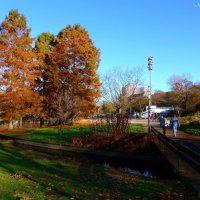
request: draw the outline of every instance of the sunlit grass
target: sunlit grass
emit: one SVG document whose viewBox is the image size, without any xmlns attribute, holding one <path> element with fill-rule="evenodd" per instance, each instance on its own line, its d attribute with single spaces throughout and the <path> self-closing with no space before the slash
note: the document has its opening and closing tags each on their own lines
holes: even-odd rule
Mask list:
<svg viewBox="0 0 200 200">
<path fill-rule="evenodd" d="M 181 125 L 180 130 L 184 131 L 185 132 L 193 135 L 197 135 L 200 136 L 200 125 Z"/>
<path fill-rule="evenodd" d="M 147 130 L 143 125 L 139 124 L 131 124 L 130 127 L 130 132 L 137 133 L 143 133 L 147 132 Z"/>
<path fill-rule="evenodd" d="M 85 126 L 86 127 L 70 128 L 63 128 L 63 130 L 62 134 L 59 132 L 57 128 L 40 128 L 28 130 L 27 131 L 28 134 L 21 137 L 28 140 L 45 142 L 52 143 L 67 143 L 71 144 L 74 137 L 80 137 L 84 135 L 89 134 L 91 131 L 89 127 Z"/>
<path fill-rule="evenodd" d="M 83 127 L 63 128 L 62 131 L 63 131 L 62 134 L 58 131 L 58 128 L 48 127 L 50 128 L 36 128 L 12 131 L 7 135 L 14 136 L 20 136 L 20 138 L 33 141 L 44 142 L 48 143 L 65 144 L 72 144 L 73 138 L 78 137 L 80 137 L 89 134 L 93 132 L 93 134 L 95 129 L 94 129 L 89 126 L 83 126 Z M 131 124 L 130 127 L 130 133 L 142 133 L 146 132 L 146 130 L 144 126 L 135 124 Z M 103 134 L 106 132 L 102 131 Z"/>
</svg>

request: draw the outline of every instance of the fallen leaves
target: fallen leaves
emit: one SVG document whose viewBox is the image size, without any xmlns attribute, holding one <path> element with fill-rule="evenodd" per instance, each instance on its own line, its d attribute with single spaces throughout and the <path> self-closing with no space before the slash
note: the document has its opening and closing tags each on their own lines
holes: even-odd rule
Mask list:
<svg viewBox="0 0 200 200">
<path fill-rule="evenodd" d="M 16 173 L 14 174 L 10 177 L 15 178 L 20 178 L 18 179 L 22 178 L 26 178 L 21 174 L 18 174 Z"/>
<path fill-rule="evenodd" d="M 107 149 L 118 150 L 126 152 L 132 152 L 139 149 L 143 148 L 143 149 L 148 146 L 147 143 L 148 143 L 147 136 L 146 134 L 135 135 L 129 134 L 125 134 L 105 135 L 89 134 L 81 137 L 79 137 L 73 138 L 73 145 L 78 147 L 82 147 L 90 149 Z M 148 148 L 147 151 L 149 150 Z"/>
<path fill-rule="evenodd" d="M 26 178 L 32 179 L 32 175 L 30 174 L 24 174 L 26 173 L 18 174 L 20 173 L 16 173 L 10 176 L 13 178 L 19 178 L 17 179 Z"/>
</svg>

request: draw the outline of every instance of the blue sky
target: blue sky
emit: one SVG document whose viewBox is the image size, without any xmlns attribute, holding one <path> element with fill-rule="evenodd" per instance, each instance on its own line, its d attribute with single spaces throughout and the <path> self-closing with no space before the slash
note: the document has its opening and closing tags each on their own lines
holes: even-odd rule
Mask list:
<svg viewBox="0 0 200 200">
<path fill-rule="evenodd" d="M 200 82 L 200 0 L 105 0 L 13 0 L 0 0 L 0 21 L 1 23 L 11 9 L 16 9 L 27 18 L 28 25 L 32 30 L 31 36 L 36 37 L 43 32 L 48 32 L 56 34 L 62 29 L 69 25 L 78 23 L 87 29 L 92 39 L 101 52 L 101 63 L 99 69 L 99 73 L 104 73 L 110 69 L 119 67 L 122 68 L 141 66 L 144 72 L 143 80 L 145 85 L 148 85 L 147 57 L 151 55 L 153 58 L 152 85 L 153 90 L 158 90 L 168 91 L 169 89 L 167 82 L 170 76 L 175 75 L 190 74 L 194 82 Z"/>
</svg>

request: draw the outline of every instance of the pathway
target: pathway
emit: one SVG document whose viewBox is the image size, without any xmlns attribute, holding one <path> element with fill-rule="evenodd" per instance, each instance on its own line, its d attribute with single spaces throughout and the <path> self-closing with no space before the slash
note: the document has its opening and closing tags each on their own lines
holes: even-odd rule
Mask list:
<svg viewBox="0 0 200 200">
<path fill-rule="evenodd" d="M 162 153 L 167 159 L 172 166 L 180 172 L 181 177 L 185 183 L 187 185 L 192 188 L 197 195 L 200 200 L 200 174 L 199 170 L 196 169 L 179 157 L 172 151 L 168 148 L 166 151 L 166 145 L 163 143 L 157 142 L 158 147 Z M 179 130 L 177 131 L 177 135 L 174 139 L 173 135 L 172 130 L 169 126 L 166 130 L 166 137 L 167 137 L 181 144 L 190 149 L 198 154 L 200 154 L 200 136 L 195 136 L 191 135 Z M 131 120 L 131 123 L 140 124 L 142 124 L 147 127 L 149 121 L 145 120 Z M 162 133 L 163 131 L 161 127 L 160 126 L 159 122 L 151 122 L 151 126 L 155 127 L 158 131 Z"/>
</svg>

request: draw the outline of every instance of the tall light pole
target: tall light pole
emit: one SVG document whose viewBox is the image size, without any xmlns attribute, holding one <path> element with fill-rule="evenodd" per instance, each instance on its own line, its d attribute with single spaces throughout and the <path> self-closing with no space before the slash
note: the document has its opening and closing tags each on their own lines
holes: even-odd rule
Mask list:
<svg viewBox="0 0 200 200">
<path fill-rule="evenodd" d="M 151 74 L 153 61 L 153 57 L 151 56 L 149 56 L 148 59 L 148 64 L 149 78 L 148 94 L 148 133 L 152 132 L 151 131 L 150 118 L 151 101 Z"/>
</svg>

